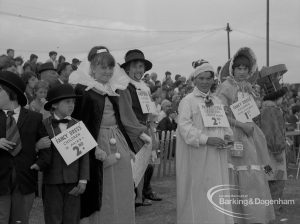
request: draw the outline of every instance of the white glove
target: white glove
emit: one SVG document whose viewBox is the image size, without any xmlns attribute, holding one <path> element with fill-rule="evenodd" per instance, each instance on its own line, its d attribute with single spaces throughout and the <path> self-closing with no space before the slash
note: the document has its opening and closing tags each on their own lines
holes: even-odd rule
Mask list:
<svg viewBox="0 0 300 224">
<path fill-rule="evenodd" d="M 157 155 L 156 150 L 153 150 L 151 154 L 151 160 L 153 164 L 157 159 Z"/>
<path fill-rule="evenodd" d="M 106 152 L 99 148 L 101 147 L 97 146 L 95 152 L 95 158 L 101 161 L 104 161 L 107 157 L 107 156 Z"/>
<path fill-rule="evenodd" d="M 139 136 L 140 138 L 140 139 L 144 141 L 145 144 L 152 144 L 152 140 L 150 136 L 144 133 L 143 133 Z"/>
</svg>

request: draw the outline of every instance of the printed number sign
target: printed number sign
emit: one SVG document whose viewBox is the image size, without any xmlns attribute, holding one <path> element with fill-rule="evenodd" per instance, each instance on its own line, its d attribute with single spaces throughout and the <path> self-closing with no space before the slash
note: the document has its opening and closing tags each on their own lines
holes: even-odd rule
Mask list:
<svg viewBox="0 0 300 224">
<path fill-rule="evenodd" d="M 147 113 L 155 113 L 155 103 L 152 101 L 150 96 L 148 92 L 144 90 L 136 90 L 137 94 L 142 110 L 144 114 Z"/>
<path fill-rule="evenodd" d="M 88 130 L 82 121 L 80 121 L 74 125 L 58 135 L 52 138 L 51 140 L 63 158 L 67 165 L 68 165 L 75 161 L 85 154 L 98 145 L 97 143 Z"/>
<path fill-rule="evenodd" d="M 199 104 L 200 111 L 203 119 L 204 126 L 207 127 L 229 127 L 229 123 L 226 115 L 224 109 L 223 105 L 219 104 L 215 104 L 209 107 L 208 107 L 204 104 Z"/>
<path fill-rule="evenodd" d="M 244 122 L 242 123 L 248 122 L 252 122 L 252 119 L 259 115 L 260 113 L 260 112 L 252 96 L 248 96 L 231 105 L 230 107 L 237 121 Z"/>
</svg>

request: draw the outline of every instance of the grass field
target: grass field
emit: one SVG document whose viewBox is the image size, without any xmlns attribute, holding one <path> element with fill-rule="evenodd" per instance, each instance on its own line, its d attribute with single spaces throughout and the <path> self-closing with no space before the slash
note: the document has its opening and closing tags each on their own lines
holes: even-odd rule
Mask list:
<svg viewBox="0 0 300 224">
<path fill-rule="evenodd" d="M 146 207 L 141 207 L 137 208 L 136 215 L 136 224 L 176 224 L 176 186 L 175 175 L 170 177 L 165 177 L 158 180 L 153 181 L 153 189 L 157 192 L 163 197 L 163 201 L 159 202 L 154 202 L 152 206 Z M 284 199 L 288 199 L 295 200 L 295 205 L 288 205 L 284 206 L 281 214 L 276 220 L 275 224 L 296 224 L 300 223 L 300 180 L 295 180 L 295 170 L 289 170 L 289 175 L 294 175 L 286 182 L 286 186 L 284 192 Z M 41 200 L 38 197 L 35 201 L 31 216 L 30 224 L 42 224 L 44 223 L 43 219 L 42 204 Z"/>
</svg>

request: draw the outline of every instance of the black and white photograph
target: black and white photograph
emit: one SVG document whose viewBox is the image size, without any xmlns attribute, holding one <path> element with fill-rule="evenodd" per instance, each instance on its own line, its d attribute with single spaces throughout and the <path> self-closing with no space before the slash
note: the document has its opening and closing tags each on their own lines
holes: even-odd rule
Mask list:
<svg viewBox="0 0 300 224">
<path fill-rule="evenodd" d="M 0 0 L 0 224 L 296 224 L 300 222 L 300 48 L 300 0 L 264 0 L 97 0 Z"/>
</svg>

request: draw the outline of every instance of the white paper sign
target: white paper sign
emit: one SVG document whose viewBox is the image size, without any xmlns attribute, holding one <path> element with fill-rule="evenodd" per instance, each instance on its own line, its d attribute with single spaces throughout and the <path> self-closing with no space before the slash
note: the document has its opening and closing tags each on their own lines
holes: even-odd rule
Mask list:
<svg viewBox="0 0 300 224">
<path fill-rule="evenodd" d="M 152 101 L 150 96 L 148 92 L 144 90 L 136 90 L 142 110 L 144 114 L 147 113 L 154 113 L 156 112 L 155 103 Z"/>
<path fill-rule="evenodd" d="M 223 105 L 219 104 L 215 104 L 212 106 L 208 107 L 207 108 L 205 104 L 199 104 L 200 111 L 203 119 L 204 126 L 207 127 L 230 127 L 227 117 L 225 113 Z"/>
<path fill-rule="evenodd" d="M 244 122 L 242 123 L 248 122 L 252 122 L 252 119 L 259 115 L 260 113 L 260 112 L 252 96 L 248 96 L 231 105 L 230 107 L 237 121 Z"/>
<path fill-rule="evenodd" d="M 150 159 L 152 151 L 152 144 L 145 144 L 135 156 L 135 161 L 131 160 L 132 169 L 134 184 L 135 182 L 135 186 L 139 186 L 138 185 L 142 178 L 150 161 Z"/>
<path fill-rule="evenodd" d="M 51 140 L 65 161 L 68 166 L 70 164 L 85 154 L 98 145 L 82 121 L 80 121 L 74 125 L 58 135 L 52 138 Z"/>
</svg>

